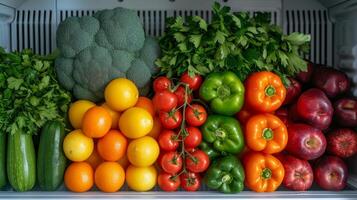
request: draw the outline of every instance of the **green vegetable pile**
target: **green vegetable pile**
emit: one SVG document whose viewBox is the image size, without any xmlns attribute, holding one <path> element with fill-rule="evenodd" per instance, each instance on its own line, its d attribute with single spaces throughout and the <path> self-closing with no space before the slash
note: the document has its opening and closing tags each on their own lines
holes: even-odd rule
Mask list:
<svg viewBox="0 0 357 200">
<path fill-rule="evenodd" d="M 162 52 L 162 57 L 156 60 L 156 65 L 159 66 L 161 74 L 165 74 L 170 77 L 175 76 L 180 76 L 184 71 L 188 70 L 190 74 L 199 73 L 197 74 L 206 75 L 212 72 L 234 71 L 242 81 L 252 72 L 261 71 L 273 71 L 283 77 L 292 76 L 297 73 L 306 69 L 307 65 L 305 61 L 300 57 L 300 53 L 307 52 L 309 46 L 310 36 L 299 33 L 293 33 L 289 35 L 284 35 L 280 27 L 270 24 L 270 17 L 265 13 L 261 13 L 252 18 L 246 13 L 231 13 L 229 7 L 222 7 L 216 2 L 213 7 L 213 16 L 211 24 L 207 24 L 205 20 L 198 16 L 188 18 L 186 22 L 180 17 L 168 19 L 165 35 L 159 41 Z"/>
<path fill-rule="evenodd" d="M 48 120 L 60 120 L 63 124 L 71 97 L 70 93 L 61 88 L 57 82 L 54 68 L 53 61 L 36 55 L 29 50 L 25 50 L 20 53 L 6 53 L 4 49 L 0 48 L 0 132 L 13 134 L 18 133 L 31 134 L 29 135 L 37 134 L 39 131 Z"/>
<path fill-rule="evenodd" d="M 145 95 L 149 92 L 151 76 L 157 72 L 157 67 L 153 64 L 160 54 L 159 44 L 154 38 L 146 37 L 141 21 L 137 15 L 136 11 L 123 8 L 117 8 L 109 10 L 103 10 L 96 12 L 93 16 L 75 17 L 71 17 L 60 23 L 57 32 L 57 45 L 60 51 L 60 56 L 56 61 L 55 66 L 59 82 L 78 99 L 85 99 L 97 102 L 103 100 L 104 87 L 113 79 L 120 77 L 127 78 L 135 82 L 139 89 L 141 95 Z"/>
</svg>

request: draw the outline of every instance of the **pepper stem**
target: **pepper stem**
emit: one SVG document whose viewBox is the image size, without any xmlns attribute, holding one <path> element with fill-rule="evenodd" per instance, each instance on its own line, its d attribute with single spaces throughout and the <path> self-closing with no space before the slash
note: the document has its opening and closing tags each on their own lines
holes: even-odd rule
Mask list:
<svg viewBox="0 0 357 200">
<path fill-rule="evenodd" d="M 272 171 L 268 168 L 264 168 L 262 171 L 262 174 L 261 175 L 263 179 L 270 179 L 272 175 Z"/>
<path fill-rule="evenodd" d="M 222 98 L 226 97 L 230 95 L 230 88 L 224 85 L 220 86 L 217 88 L 217 90 L 218 96 Z"/>
<path fill-rule="evenodd" d="M 272 85 L 268 85 L 270 86 L 267 86 L 265 90 L 265 94 L 270 97 L 274 95 L 275 95 L 276 91 L 276 90 Z"/>
<path fill-rule="evenodd" d="M 217 129 L 215 132 L 216 136 L 220 138 L 225 138 L 226 137 L 226 133 L 221 129 Z"/>
<path fill-rule="evenodd" d="M 232 178 L 229 174 L 227 174 L 222 177 L 222 182 L 225 183 L 230 182 Z"/>
<path fill-rule="evenodd" d="M 271 128 L 266 128 L 263 130 L 263 134 L 262 135 L 264 139 L 269 140 L 273 139 L 273 132 Z"/>
</svg>

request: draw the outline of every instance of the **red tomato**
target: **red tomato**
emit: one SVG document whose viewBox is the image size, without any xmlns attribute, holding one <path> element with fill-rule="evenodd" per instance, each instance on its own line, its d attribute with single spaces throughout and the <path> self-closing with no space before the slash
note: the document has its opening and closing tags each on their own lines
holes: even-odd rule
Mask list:
<svg viewBox="0 0 357 200">
<path fill-rule="evenodd" d="M 181 183 L 180 178 L 178 176 L 172 175 L 168 173 L 164 172 L 161 172 L 158 177 L 158 184 L 160 188 L 164 191 L 169 192 L 176 191 L 179 187 Z"/>
<path fill-rule="evenodd" d="M 171 151 L 170 152 L 166 152 L 164 155 L 163 153 L 160 164 L 161 168 L 166 172 L 171 174 L 175 174 L 179 172 L 182 168 L 183 162 L 182 158 L 177 151 Z"/>
<path fill-rule="evenodd" d="M 191 126 L 189 127 L 187 127 L 186 130 L 188 134 L 184 140 L 185 148 L 194 148 L 198 146 L 201 142 L 202 140 L 202 136 L 201 132 L 198 128 Z"/>
<path fill-rule="evenodd" d="M 207 118 L 207 113 L 205 109 L 202 105 L 196 104 L 194 104 L 187 107 L 185 112 L 185 116 L 187 123 L 191 126 L 202 126 L 205 122 Z"/>
<path fill-rule="evenodd" d="M 189 85 L 190 89 L 195 90 L 199 89 L 202 83 L 203 79 L 200 75 L 197 74 L 192 77 L 189 76 L 188 72 L 186 72 L 181 76 L 180 81 Z"/>
<path fill-rule="evenodd" d="M 177 107 L 177 98 L 175 94 L 169 91 L 161 91 L 163 92 L 156 93 L 154 96 L 152 101 L 153 101 L 154 108 L 158 111 L 165 111 L 167 112 Z"/>
<path fill-rule="evenodd" d="M 197 150 L 190 155 L 192 156 L 187 156 L 186 159 L 186 166 L 188 170 L 195 173 L 199 173 L 203 172 L 209 167 L 210 163 L 210 162 L 209 158 L 207 154 L 201 150 Z"/>
<path fill-rule="evenodd" d="M 199 175 L 200 174 L 190 172 L 186 172 L 180 176 L 181 182 L 181 186 L 184 190 L 189 191 L 196 191 L 200 188 L 201 184 L 201 179 Z"/>
<path fill-rule="evenodd" d="M 182 113 L 178 110 L 171 110 L 173 111 L 167 112 L 161 111 L 159 114 L 159 118 L 161 123 L 164 128 L 169 129 L 173 129 L 177 128 L 181 125 L 182 121 Z"/>
<path fill-rule="evenodd" d="M 171 82 L 168 78 L 164 76 L 159 76 L 161 77 L 156 78 L 153 83 L 153 88 L 156 93 L 159 92 L 167 90 L 169 90 L 171 86 Z"/>
<path fill-rule="evenodd" d="M 179 86 L 174 92 L 174 93 L 176 96 L 178 100 L 178 106 L 180 106 L 184 104 L 185 102 L 185 93 L 186 95 L 185 87 L 181 86 Z M 187 98 L 187 103 L 191 103 L 192 101 L 192 97 L 193 99 L 192 94 L 190 90 L 187 95 L 188 95 Z"/>
<path fill-rule="evenodd" d="M 160 134 L 158 138 L 158 142 L 160 146 L 161 149 L 167 151 L 173 151 L 177 149 L 179 145 L 179 144 L 178 140 L 177 135 L 174 131 L 170 130 L 163 130 Z"/>
</svg>

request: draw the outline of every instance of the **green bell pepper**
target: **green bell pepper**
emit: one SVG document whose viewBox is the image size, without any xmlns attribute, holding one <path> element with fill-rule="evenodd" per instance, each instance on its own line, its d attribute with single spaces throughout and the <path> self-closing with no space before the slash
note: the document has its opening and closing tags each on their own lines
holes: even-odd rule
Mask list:
<svg viewBox="0 0 357 200">
<path fill-rule="evenodd" d="M 216 158 L 221 155 L 220 152 L 216 151 L 210 144 L 204 141 L 203 140 L 199 146 L 199 148 L 203 151 L 209 156 L 210 160 L 214 160 Z"/>
<path fill-rule="evenodd" d="M 244 188 L 244 181 L 245 177 L 244 170 L 239 160 L 235 157 L 231 155 L 231 156 L 224 157 L 218 160 L 211 165 L 206 173 L 205 178 L 205 182 L 209 188 L 217 190 L 224 193 L 236 193 L 241 192 Z"/>
<path fill-rule="evenodd" d="M 229 153 L 236 154 L 242 151 L 244 147 L 244 139 L 243 135 L 242 130 L 238 121 L 234 118 L 225 116 L 215 115 L 209 115 L 205 123 L 201 128 L 202 133 L 204 141 L 210 144 L 213 148 L 219 152 L 224 153 Z"/>
<path fill-rule="evenodd" d="M 215 72 L 210 74 L 209 74 L 201 86 L 199 93 L 201 98 L 205 101 L 210 102 L 210 107 L 214 113 L 230 116 L 233 115 L 238 112 L 239 112 L 243 105 L 244 101 L 244 92 L 245 90 L 243 85 L 239 78 L 232 72 L 223 72 L 219 73 Z"/>
</svg>

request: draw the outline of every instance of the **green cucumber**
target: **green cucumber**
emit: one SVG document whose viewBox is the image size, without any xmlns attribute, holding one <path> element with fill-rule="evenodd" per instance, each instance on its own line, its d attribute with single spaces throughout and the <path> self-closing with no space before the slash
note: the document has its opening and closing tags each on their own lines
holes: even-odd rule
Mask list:
<svg viewBox="0 0 357 200">
<path fill-rule="evenodd" d="M 67 161 L 62 148 L 65 133 L 63 125 L 59 122 L 51 121 L 46 123 L 42 130 L 40 138 L 37 161 L 37 177 L 38 183 L 41 189 L 47 191 L 56 191 L 63 181 L 64 172 L 66 167 L 66 161 Z"/>
<path fill-rule="evenodd" d="M 32 136 L 29 134 L 24 134 L 20 132 L 8 135 L 7 152 L 7 170 L 8 178 L 9 182 L 13 188 L 17 191 L 22 192 L 31 190 L 34 186 L 36 181 L 36 159 L 34 146 Z"/>
<path fill-rule="evenodd" d="M 5 186 L 7 182 L 6 167 L 6 134 L 2 133 L 2 135 L 0 132 L 0 188 L 1 188 Z"/>
</svg>

